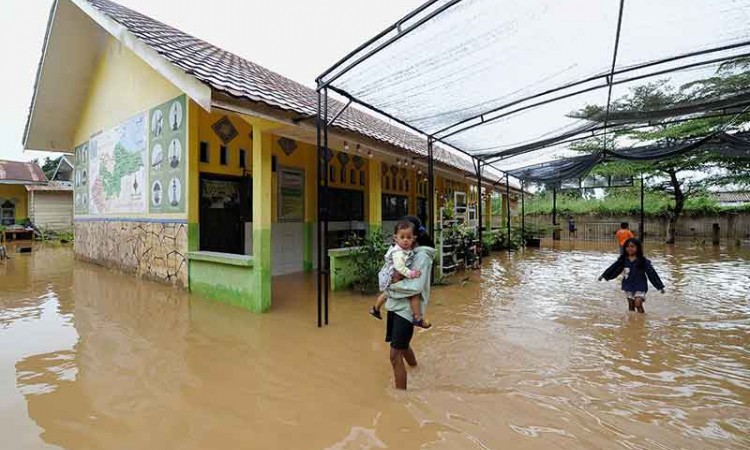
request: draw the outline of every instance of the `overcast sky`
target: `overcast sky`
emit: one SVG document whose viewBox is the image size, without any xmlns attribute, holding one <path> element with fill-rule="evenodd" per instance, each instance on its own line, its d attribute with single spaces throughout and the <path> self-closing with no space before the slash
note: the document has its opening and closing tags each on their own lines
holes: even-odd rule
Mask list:
<svg viewBox="0 0 750 450">
<path fill-rule="evenodd" d="M 420 4 L 423 0 L 320 0 L 316 1 L 296 0 L 213 0 L 209 2 L 193 0 L 117 0 L 122 4 L 168 24 L 309 86 L 313 86 L 315 77 L 341 57 Z M 0 111 L 0 159 L 29 160 L 45 155 L 37 152 L 23 152 L 21 143 L 35 77 L 52 0 L 0 0 L 0 59 L 3 63 L 0 80 L 3 90 L 2 107 Z"/>
</svg>

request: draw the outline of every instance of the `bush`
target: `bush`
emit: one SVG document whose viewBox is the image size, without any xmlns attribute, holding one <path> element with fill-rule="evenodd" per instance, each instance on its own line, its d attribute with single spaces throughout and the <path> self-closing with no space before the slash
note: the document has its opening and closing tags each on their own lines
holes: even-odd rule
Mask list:
<svg viewBox="0 0 750 450">
<path fill-rule="evenodd" d="M 557 198 L 557 212 L 559 216 L 594 214 L 592 215 L 611 216 L 636 215 L 640 214 L 640 193 L 633 189 L 612 189 L 605 198 L 584 198 L 579 195 L 559 194 Z M 741 212 L 744 208 L 731 208 L 721 207 L 713 197 L 706 195 L 687 197 L 683 213 L 687 215 L 717 214 L 722 212 L 731 211 Z M 650 217 L 667 217 L 673 201 L 670 196 L 662 192 L 646 191 L 644 201 L 644 213 Z M 526 215 L 552 214 L 552 196 L 548 192 L 526 201 L 525 210 Z"/>
<path fill-rule="evenodd" d="M 364 237 L 353 235 L 343 244 L 347 247 L 353 247 L 354 273 L 354 287 L 362 293 L 369 295 L 378 292 L 378 274 L 383 264 L 383 258 L 390 245 L 389 241 L 384 234 L 373 232 Z"/>
</svg>

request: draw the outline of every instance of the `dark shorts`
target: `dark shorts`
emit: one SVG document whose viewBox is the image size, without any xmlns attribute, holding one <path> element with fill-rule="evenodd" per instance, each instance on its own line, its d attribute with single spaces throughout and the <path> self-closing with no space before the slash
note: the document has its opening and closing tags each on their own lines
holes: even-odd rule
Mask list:
<svg viewBox="0 0 750 450">
<path fill-rule="evenodd" d="M 411 340 L 414 332 L 414 325 L 408 320 L 393 312 L 388 311 L 386 321 L 386 334 L 385 341 L 390 343 L 392 348 L 400 350 L 405 350 L 409 349 Z"/>
</svg>

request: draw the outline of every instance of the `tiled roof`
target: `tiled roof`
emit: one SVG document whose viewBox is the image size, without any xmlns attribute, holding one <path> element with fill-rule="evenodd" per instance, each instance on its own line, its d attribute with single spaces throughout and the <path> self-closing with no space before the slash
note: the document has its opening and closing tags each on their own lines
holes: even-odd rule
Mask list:
<svg viewBox="0 0 750 450">
<path fill-rule="evenodd" d="M 0 160 L 0 183 L 13 184 L 42 183 L 46 183 L 47 179 L 43 171 L 36 163 L 30 162 L 6 161 Z"/>
<path fill-rule="evenodd" d="M 87 0 L 90 4 L 110 18 L 125 27 L 134 35 L 174 65 L 216 90 L 236 98 L 263 103 L 272 107 L 294 112 L 302 116 L 314 116 L 317 112 L 317 95 L 315 90 L 287 78 L 236 55 L 137 12 L 108 0 Z M 427 155 L 425 138 L 418 136 L 350 106 L 335 122 L 336 126 L 423 156 Z M 460 169 L 473 173 L 472 163 L 453 151 L 436 147 L 435 155 L 436 159 Z M 334 116 L 344 105 L 338 101 L 329 100 L 330 117 Z"/>
</svg>

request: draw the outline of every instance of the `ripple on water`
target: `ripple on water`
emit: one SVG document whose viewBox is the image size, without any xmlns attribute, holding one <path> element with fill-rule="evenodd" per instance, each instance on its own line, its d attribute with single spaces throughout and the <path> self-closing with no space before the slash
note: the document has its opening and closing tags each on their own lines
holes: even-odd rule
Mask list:
<svg viewBox="0 0 750 450">
<path fill-rule="evenodd" d="M 12 285 L 0 294 L 0 400 L 12 399 L 0 412 L 2 434 L 24 436 L 66 448 L 93 446 L 104 448 L 245 448 L 249 441 L 260 448 L 401 449 L 526 448 L 741 449 L 750 443 L 750 266 L 748 253 L 726 248 L 714 252 L 699 248 L 649 246 L 649 256 L 667 284 L 667 295 L 649 292 L 645 315 L 629 314 L 617 282 L 597 282 L 598 274 L 615 259 L 614 251 L 572 245 L 566 250 L 543 249 L 496 255 L 486 260 L 481 273 L 465 274 L 461 283 L 435 288 L 429 314 L 436 327 L 418 334 L 414 342 L 420 365 L 410 372 L 408 393 L 383 389 L 391 383 L 381 325 L 365 314 L 367 299 L 338 291 L 332 298 L 331 326 L 319 331 L 314 325 L 314 279 L 285 278 L 275 285 L 274 311 L 261 316 L 192 297 L 183 292 L 74 261 L 69 251 L 37 251 L 29 258 L 18 258 L 14 278 L 1 278 L 0 285 Z"/>
</svg>

